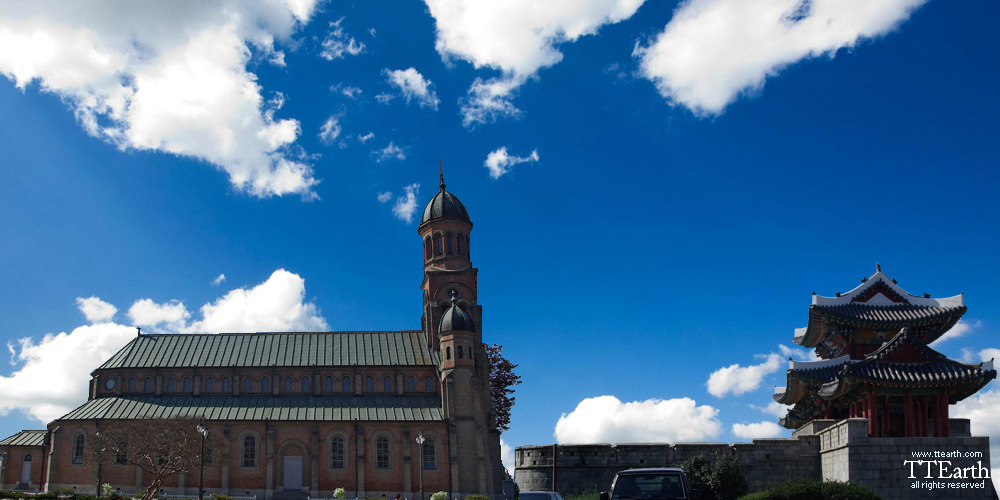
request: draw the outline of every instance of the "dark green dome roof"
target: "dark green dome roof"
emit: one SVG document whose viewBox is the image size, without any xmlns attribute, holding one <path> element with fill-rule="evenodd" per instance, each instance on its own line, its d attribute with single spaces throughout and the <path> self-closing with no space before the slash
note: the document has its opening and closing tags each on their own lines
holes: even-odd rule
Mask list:
<svg viewBox="0 0 1000 500">
<path fill-rule="evenodd" d="M 432 197 L 425 207 L 421 221 L 421 225 L 429 221 L 434 219 L 450 217 L 462 219 L 471 223 L 467 212 L 463 204 L 459 201 L 457 197 L 446 191 L 446 185 L 445 185 L 442 171 L 440 177 L 440 191 Z"/>
<path fill-rule="evenodd" d="M 471 222 L 464 206 L 456 196 L 442 189 L 429 201 L 425 207 L 421 221 L 422 224 L 434 219 L 446 217 L 454 217 L 463 219 Z"/>
<path fill-rule="evenodd" d="M 450 331 L 465 331 L 474 332 L 475 328 L 474 324 L 470 316 L 459 306 L 453 301 L 451 306 L 445 311 L 441 318 L 438 332 L 442 333 Z"/>
</svg>

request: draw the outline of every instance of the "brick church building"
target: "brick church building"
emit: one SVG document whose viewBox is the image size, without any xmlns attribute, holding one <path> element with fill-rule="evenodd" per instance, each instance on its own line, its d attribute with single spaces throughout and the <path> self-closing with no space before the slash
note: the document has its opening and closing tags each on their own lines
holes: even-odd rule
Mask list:
<svg viewBox="0 0 1000 500">
<path fill-rule="evenodd" d="M 99 484 L 109 483 L 123 493 L 137 493 L 146 487 L 142 471 L 133 465 L 101 464 L 90 458 L 96 433 L 121 421 L 154 421 L 173 417 L 204 418 L 217 448 L 204 473 L 205 492 L 272 499 L 276 492 L 292 492 L 313 497 L 330 496 L 335 488 L 345 488 L 348 498 L 374 496 L 418 498 L 421 480 L 424 492 L 447 491 L 454 498 L 476 493 L 499 497 L 504 475 L 500 457 L 499 433 L 491 409 L 488 360 L 482 341 L 481 307 L 477 301 L 477 269 L 470 264 L 470 233 L 473 225 L 463 204 L 445 188 L 443 174 L 439 190 L 426 205 L 418 231 L 423 243 L 423 310 L 420 330 L 400 331 L 204 334 L 141 334 L 92 372 L 88 401 L 40 431 L 23 431 L 0 442 L 0 489 L 41 489 L 75 488 L 79 492 L 95 492 Z M 170 477 L 162 493 L 198 496 L 198 472 Z"/>
</svg>

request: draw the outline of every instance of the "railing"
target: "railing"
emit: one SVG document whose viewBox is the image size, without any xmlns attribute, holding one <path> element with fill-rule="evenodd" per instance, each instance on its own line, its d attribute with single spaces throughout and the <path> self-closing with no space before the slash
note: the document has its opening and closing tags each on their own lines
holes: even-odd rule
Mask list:
<svg viewBox="0 0 1000 500">
<path fill-rule="evenodd" d="M 198 497 L 195 495 L 185 495 L 172 494 L 168 495 L 157 495 L 155 498 L 162 500 L 190 500 Z M 222 495 L 235 500 L 257 500 L 257 495 L 246 496 L 226 495 Z M 205 494 L 203 498 L 211 499 L 213 495 L 209 494 Z"/>
</svg>

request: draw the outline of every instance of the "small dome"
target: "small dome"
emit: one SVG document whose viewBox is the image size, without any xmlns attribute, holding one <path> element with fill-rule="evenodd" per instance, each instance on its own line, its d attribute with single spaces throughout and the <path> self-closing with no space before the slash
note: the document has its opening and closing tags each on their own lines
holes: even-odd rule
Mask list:
<svg viewBox="0 0 1000 500">
<path fill-rule="evenodd" d="M 425 207 L 421 221 L 421 225 L 433 219 L 448 217 L 460 218 L 470 222 L 468 214 L 464 206 L 457 197 L 446 191 L 442 187 L 441 191 L 434 195 Z"/>
<path fill-rule="evenodd" d="M 474 324 L 470 316 L 459 306 L 453 301 L 450 307 L 442 315 L 438 331 L 440 333 L 451 331 L 463 331 L 474 332 L 475 328 Z"/>
</svg>

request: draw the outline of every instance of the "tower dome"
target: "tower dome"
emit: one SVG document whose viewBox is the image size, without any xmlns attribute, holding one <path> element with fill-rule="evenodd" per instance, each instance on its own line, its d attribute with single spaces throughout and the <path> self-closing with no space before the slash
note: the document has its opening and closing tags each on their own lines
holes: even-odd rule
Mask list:
<svg viewBox="0 0 1000 500">
<path fill-rule="evenodd" d="M 461 331 L 474 332 L 475 328 L 474 324 L 470 316 L 455 302 L 455 298 L 453 296 L 451 305 L 443 314 L 440 321 L 438 332 L 442 334 L 451 331 Z"/>
<path fill-rule="evenodd" d="M 425 206 L 420 224 L 422 225 L 432 220 L 442 218 L 458 218 L 467 221 L 471 223 L 466 209 L 456 196 L 446 191 L 446 186 L 444 182 L 442 170 L 440 178 L 440 191 L 432 197 L 430 201 Z"/>
</svg>

